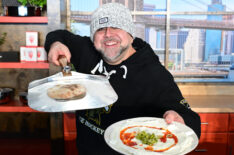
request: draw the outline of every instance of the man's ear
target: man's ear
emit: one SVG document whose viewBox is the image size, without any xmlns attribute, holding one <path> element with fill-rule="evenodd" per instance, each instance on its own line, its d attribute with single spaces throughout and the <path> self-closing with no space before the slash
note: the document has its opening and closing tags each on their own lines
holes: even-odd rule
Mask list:
<svg viewBox="0 0 234 155">
<path fill-rule="evenodd" d="M 128 33 L 131 38 L 131 44 L 132 44 L 134 39 L 132 35 L 129 33 Z"/>
<path fill-rule="evenodd" d="M 131 45 L 133 43 L 134 39 L 131 35 Z"/>
</svg>

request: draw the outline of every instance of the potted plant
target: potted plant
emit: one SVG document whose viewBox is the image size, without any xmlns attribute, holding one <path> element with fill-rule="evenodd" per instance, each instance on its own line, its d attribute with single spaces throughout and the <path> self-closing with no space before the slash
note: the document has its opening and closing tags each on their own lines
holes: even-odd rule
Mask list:
<svg viewBox="0 0 234 155">
<path fill-rule="evenodd" d="M 29 5 L 35 7 L 35 13 L 33 13 L 37 16 L 41 16 L 41 14 L 43 7 L 45 7 L 47 3 L 47 0 L 16 0 L 24 6 Z"/>
<path fill-rule="evenodd" d="M 37 16 L 41 16 L 43 9 L 43 7 L 44 9 L 47 3 L 47 0 L 29 0 L 30 5 L 32 5 L 36 7 L 35 14 Z"/>
</svg>

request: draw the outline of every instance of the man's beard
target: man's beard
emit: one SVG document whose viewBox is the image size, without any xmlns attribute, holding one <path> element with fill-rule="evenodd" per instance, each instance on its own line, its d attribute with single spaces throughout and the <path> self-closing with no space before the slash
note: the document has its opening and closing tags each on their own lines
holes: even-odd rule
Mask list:
<svg viewBox="0 0 234 155">
<path fill-rule="evenodd" d="M 126 47 L 120 46 L 119 49 L 115 49 L 115 47 L 113 50 L 112 48 L 105 52 L 105 49 L 97 49 L 101 54 L 103 58 L 106 62 L 110 62 L 113 63 L 117 61 L 115 60 L 119 60 L 118 58 L 130 47 L 128 46 L 124 46 Z M 112 57 L 108 56 L 108 53 L 112 53 L 113 52 L 117 53 L 115 54 L 116 55 Z M 116 50 L 118 51 L 116 52 L 115 50 Z"/>
</svg>

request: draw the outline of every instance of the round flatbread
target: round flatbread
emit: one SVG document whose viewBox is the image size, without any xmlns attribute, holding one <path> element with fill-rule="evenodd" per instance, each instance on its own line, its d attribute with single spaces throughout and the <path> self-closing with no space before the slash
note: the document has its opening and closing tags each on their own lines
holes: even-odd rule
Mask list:
<svg viewBox="0 0 234 155">
<path fill-rule="evenodd" d="M 59 99 L 63 100 L 70 99 L 78 99 L 83 98 L 86 94 L 86 89 L 83 85 L 79 84 L 58 84 L 60 85 L 55 85 L 55 86 L 48 89 L 47 92 L 48 96 L 54 99 Z"/>
</svg>

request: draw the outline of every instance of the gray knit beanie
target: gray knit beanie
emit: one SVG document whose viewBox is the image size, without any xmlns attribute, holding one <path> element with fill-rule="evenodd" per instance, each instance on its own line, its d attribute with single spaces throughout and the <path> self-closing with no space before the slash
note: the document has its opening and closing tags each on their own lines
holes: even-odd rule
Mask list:
<svg viewBox="0 0 234 155">
<path fill-rule="evenodd" d="M 90 37 L 93 42 L 95 32 L 99 29 L 101 28 L 108 27 L 112 27 L 121 29 L 127 32 L 134 38 L 135 36 L 135 26 L 133 22 L 132 17 L 130 10 L 123 5 L 119 3 L 108 3 L 101 6 L 94 11 L 91 18 L 90 33 Z"/>
</svg>

